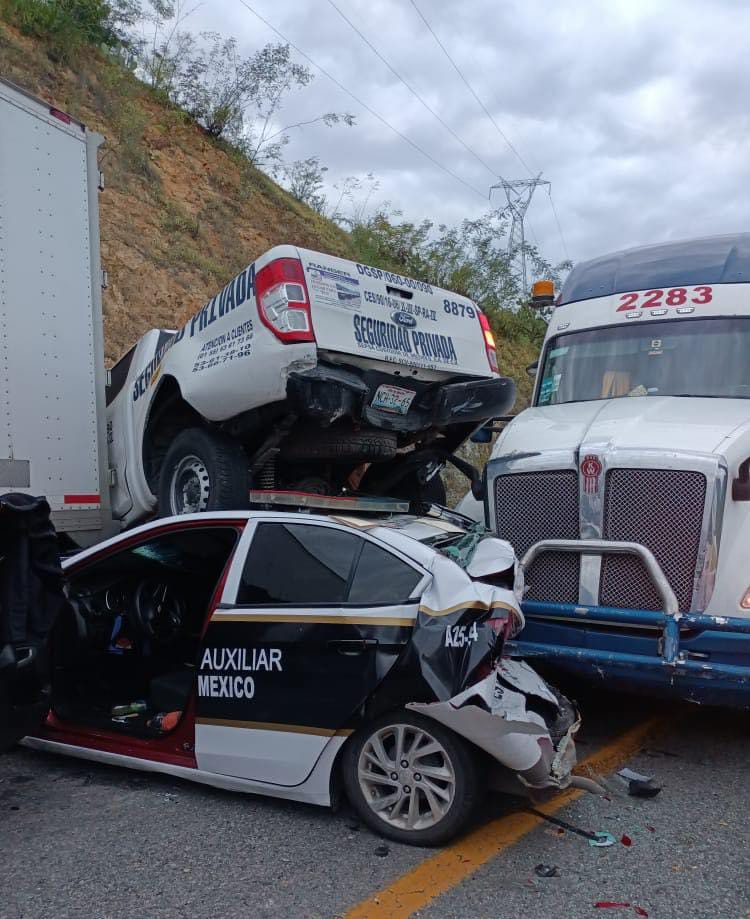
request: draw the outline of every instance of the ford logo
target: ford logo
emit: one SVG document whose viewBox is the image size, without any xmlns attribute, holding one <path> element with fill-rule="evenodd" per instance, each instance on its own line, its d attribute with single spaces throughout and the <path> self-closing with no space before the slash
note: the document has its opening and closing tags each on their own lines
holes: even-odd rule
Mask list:
<svg viewBox="0 0 750 919">
<path fill-rule="evenodd" d="M 403 327 L 412 328 L 416 326 L 417 322 L 413 315 L 404 311 L 394 311 L 391 315 L 392 320 L 397 324 Z"/>
</svg>

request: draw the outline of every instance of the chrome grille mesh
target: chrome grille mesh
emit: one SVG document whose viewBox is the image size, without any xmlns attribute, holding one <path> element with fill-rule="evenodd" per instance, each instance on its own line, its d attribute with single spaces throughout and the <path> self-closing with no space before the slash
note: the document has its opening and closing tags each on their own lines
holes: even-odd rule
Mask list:
<svg viewBox="0 0 750 919">
<path fill-rule="evenodd" d="M 495 479 L 496 530 L 499 537 L 509 541 L 519 557 L 533 544 L 543 539 L 576 539 L 579 535 L 578 475 L 575 470 L 555 470 L 501 475 Z M 567 603 L 578 602 L 579 556 L 568 553 L 551 553 L 542 554 L 530 567 L 526 574 L 527 591 L 525 599 Z"/>
<path fill-rule="evenodd" d="M 631 468 L 614 468 L 607 473 L 605 487 L 603 538 L 611 540 L 639 542 L 651 550 L 662 568 L 677 597 L 680 611 L 690 610 L 697 561 L 700 544 L 706 491 L 706 478 L 702 473 L 693 471 Z M 634 557 L 618 556 L 604 556 L 601 571 L 599 601 L 604 606 L 658 610 L 662 605 L 641 562 Z"/>
</svg>

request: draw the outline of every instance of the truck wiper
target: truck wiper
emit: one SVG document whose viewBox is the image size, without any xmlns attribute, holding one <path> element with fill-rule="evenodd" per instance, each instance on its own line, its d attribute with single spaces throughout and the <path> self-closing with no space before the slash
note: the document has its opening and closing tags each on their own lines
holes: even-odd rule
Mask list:
<svg viewBox="0 0 750 919">
<path fill-rule="evenodd" d="M 734 395 L 724 394 L 720 395 L 710 394 L 684 393 L 669 393 L 669 397 L 686 398 L 698 398 L 721 399 L 749 399 L 750 395 Z"/>
</svg>

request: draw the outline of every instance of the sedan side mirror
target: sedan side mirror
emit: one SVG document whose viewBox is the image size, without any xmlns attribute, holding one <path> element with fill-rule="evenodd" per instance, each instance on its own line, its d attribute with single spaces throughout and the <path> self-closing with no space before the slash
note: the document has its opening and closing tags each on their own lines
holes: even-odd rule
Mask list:
<svg viewBox="0 0 750 919">
<path fill-rule="evenodd" d="M 530 377 L 535 378 L 538 372 L 539 366 L 539 359 L 526 367 L 526 372 Z"/>
</svg>

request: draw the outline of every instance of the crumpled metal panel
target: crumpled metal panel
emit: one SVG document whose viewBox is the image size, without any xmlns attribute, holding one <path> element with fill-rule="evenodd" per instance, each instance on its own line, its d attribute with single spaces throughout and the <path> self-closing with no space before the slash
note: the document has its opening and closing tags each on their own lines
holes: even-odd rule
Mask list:
<svg viewBox="0 0 750 919">
<path fill-rule="evenodd" d="M 431 703 L 410 703 L 407 707 L 441 723 L 485 751 L 502 765 L 514 772 L 523 784 L 534 789 L 567 787 L 571 780 L 571 771 L 576 762 L 574 737 L 581 721 L 570 705 L 567 727 L 556 742 L 544 717 L 529 706 L 533 699 L 545 701 L 556 715 L 563 714 L 560 700 L 540 677 L 524 662 L 504 659 L 484 678 L 447 701 Z"/>
</svg>

